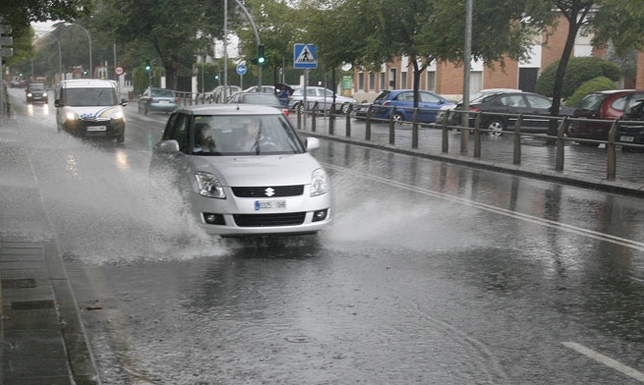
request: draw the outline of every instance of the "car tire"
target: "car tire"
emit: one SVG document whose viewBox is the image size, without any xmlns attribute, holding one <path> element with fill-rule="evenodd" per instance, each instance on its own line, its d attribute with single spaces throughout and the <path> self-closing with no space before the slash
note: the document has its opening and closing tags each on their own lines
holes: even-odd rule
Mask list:
<svg viewBox="0 0 644 385">
<path fill-rule="evenodd" d="M 402 123 L 405 119 L 403 114 L 399 112 L 395 112 L 393 115 L 393 119 L 395 122 Z"/>
<path fill-rule="evenodd" d="M 343 103 L 341 107 L 341 110 L 342 114 L 346 115 L 350 105 L 349 103 Z"/>
<path fill-rule="evenodd" d="M 485 126 L 486 127 L 488 131 L 488 135 L 492 137 L 499 137 L 503 135 L 503 131 L 505 131 L 506 127 L 506 125 L 504 121 L 500 119 L 493 119 L 489 121 L 488 121 Z"/>
<path fill-rule="evenodd" d="M 302 102 L 299 102 L 294 105 L 294 110 L 299 113 L 301 114 L 305 113 L 304 106 Z"/>
</svg>

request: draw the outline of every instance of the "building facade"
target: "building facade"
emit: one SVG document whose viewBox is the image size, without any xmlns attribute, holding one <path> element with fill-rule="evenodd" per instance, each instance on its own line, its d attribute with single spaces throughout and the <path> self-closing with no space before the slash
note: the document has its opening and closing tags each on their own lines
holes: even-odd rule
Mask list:
<svg viewBox="0 0 644 385">
<path fill-rule="evenodd" d="M 549 30 L 532 46 L 530 59 L 523 62 L 507 59 L 502 63 L 496 63 L 490 68 L 479 62 L 472 62 L 470 73 L 470 92 L 491 88 L 505 88 L 520 89 L 524 91 L 534 91 L 538 76 L 547 66 L 561 58 L 569 27 L 567 19 L 562 16 L 556 29 Z M 372 101 L 383 89 L 394 89 L 413 88 L 413 68 L 407 57 L 382 65 L 380 72 L 366 72 L 359 68 L 354 69 L 353 96 L 358 100 Z M 432 62 L 421 75 L 420 89 L 433 91 L 449 99 L 457 100 L 462 97 L 463 91 L 464 68 L 449 62 Z M 578 35 L 571 55 L 576 56 L 592 56 L 603 57 L 604 51 L 594 49 L 591 44 L 591 36 Z M 636 79 L 627 82 L 626 87 L 644 89 L 644 53 L 640 52 L 638 56 Z"/>
</svg>

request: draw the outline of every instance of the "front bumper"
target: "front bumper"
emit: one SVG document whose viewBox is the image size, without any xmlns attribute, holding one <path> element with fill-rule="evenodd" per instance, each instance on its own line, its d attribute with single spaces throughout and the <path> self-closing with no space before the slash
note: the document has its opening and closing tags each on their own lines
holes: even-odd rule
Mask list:
<svg viewBox="0 0 644 385">
<path fill-rule="evenodd" d="M 296 196 L 264 198 L 235 196 L 230 188 L 226 188 L 227 199 L 215 199 L 202 196 L 197 193 L 191 193 L 191 203 L 192 211 L 200 226 L 206 233 L 216 235 L 240 236 L 247 235 L 292 235 L 316 233 L 330 225 L 333 221 L 334 211 L 333 207 L 332 194 L 328 193 L 311 198 L 307 187 L 302 195 Z M 263 209 L 265 205 L 271 207 Z"/>
<path fill-rule="evenodd" d="M 63 124 L 64 130 L 75 136 L 82 137 L 106 138 L 111 139 L 121 137 L 124 135 L 125 127 L 125 123 L 123 119 L 92 120 L 79 119 L 75 120 L 66 120 Z"/>
</svg>

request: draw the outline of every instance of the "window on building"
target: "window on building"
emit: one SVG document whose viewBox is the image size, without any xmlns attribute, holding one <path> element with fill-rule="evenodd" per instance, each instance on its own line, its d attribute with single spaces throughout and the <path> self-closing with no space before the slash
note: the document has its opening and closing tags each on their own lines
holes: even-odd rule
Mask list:
<svg viewBox="0 0 644 385">
<path fill-rule="evenodd" d="M 387 88 L 385 84 L 385 74 L 386 73 L 382 72 L 380 74 L 380 90 L 386 89 Z"/>
<path fill-rule="evenodd" d="M 400 88 L 402 89 L 407 88 L 407 72 L 401 72 L 401 81 Z"/>
<path fill-rule="evenodd" d="M 358 74 L 358 89 L 360 90 L 364 90 L 364 73 L 362 72 Z"/>
<path fill-rule="evenodd" d="M 427 74 L 427 87 L 426 89 L 431 91 L 435 91 L 436 87 L 435 85 L 436 77 L 436 72 L 434 71 L 429 71 L 428 69 Z"/>
<path fill-rule="evenodd" d="M 374 72 L 370 72 L 369 75 L 369 91 L 374 91 L 375 89 L 375 74 Z"/>
</svg>

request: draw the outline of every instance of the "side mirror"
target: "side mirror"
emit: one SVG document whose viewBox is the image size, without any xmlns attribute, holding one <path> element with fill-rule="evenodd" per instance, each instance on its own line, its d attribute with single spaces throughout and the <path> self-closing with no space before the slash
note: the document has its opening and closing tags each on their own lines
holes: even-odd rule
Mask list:
<svg viewBox="0 0 644 385">
<path fill-rule="evenodd" d="M 121 101 L 120 105 L 121 104 L 123 106 L 127 106 L 128 102 L 128 100 L 124 98 L 122 98 Z"/>
<path fill-rule="evenodd" d="M 55 107 L 61 107 L 65 106 L 60 102 L 60 99 L 55 99 L 54 104 Z"/>
<path fill-rule="evenodd" d="M 320 142 L 318 138 L 311 137 L 307 137 L 306 140 L 306 147 L 307 151 L 312 151 L 318 149 L 320 146 Z"/>
<path fill-rule="evenodd" d="M 172 154 L 177 153 L 181 150 L 180 149 L 178 141 L 174 140 L 167 140 L 160 142 L 158 146 L 159 151 L 166 154 Z"/>
</svg>

